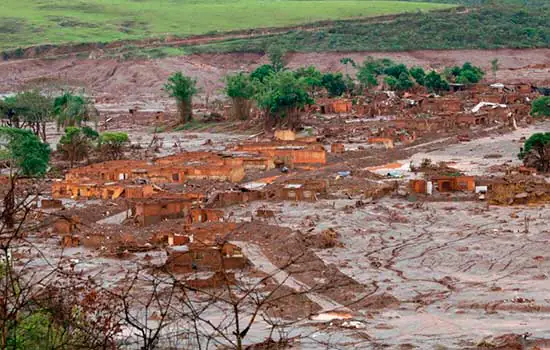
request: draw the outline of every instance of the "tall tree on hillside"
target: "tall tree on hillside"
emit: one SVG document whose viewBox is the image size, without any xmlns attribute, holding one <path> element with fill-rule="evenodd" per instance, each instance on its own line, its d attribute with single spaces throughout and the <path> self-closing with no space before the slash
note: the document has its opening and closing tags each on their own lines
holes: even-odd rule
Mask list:
<svg viewBox="0 0 550 350">
<path fill-rule="evenodd" d="M 346 74 L 347 77 L 348 75 L 348 64 L 350 64 L 353 68 L 357 68 L 356 62 L 351 58 L 347 57 L 343 57 L 345 58 L 341 58 L 339 62 L 343 65 L 345 66 Z"/>
<path fill-rule="evenodd" d="M 177 105 L 178 113 L 180 117 L 180 123 L 184 124 L 192 120 L 192 98 L 198 91 L 196 87 L 196 80 L 186 76 L 184 76 L 182 72 L 176 72 L 169 77 L 167 82 L 164 86 L 164 90 L 168 92 L 171 97 L 175 98 Z"/>
<path fill-rule="evenodd" d="M 46 123 L 51 120 L 53 113 L 53 99 L 44 95 L 39 90 L 35 90 L 21 93 L 17 95 L 17 101 L 22 110 L 23 119 L 31 129 L 35 135 L 39 136 L 45 143 L 46 139 Z"/>
<path fill-rule="evenodd" d="M 307 86 L 310 93 L 313 94 L 320 88 L 323 86 L 323 74 L 313 66 L 309 66 L 307 67 L 301 67 L 294 71 L 294 73 L 297 79 L 302 79 Z"/>
<path fill-rule="evenodd" d="M 269 64 L 265 64 L 256 68 L 250 75 L 251 79 L 260 83 L 263 83 L 267 77 L 274 73 L 275 73 L 275 69 Z"/>
<path fill-rule="evenodd" d="M 120 132 L 107 132 L 101 134 L 99 138 L 99 143 L 100 149 L 103 154 L 107 159 L 112 160 L 116 160 L 121 159 L 124 153 L 124 149 L 126 145 L 130 142 L 128 134 Z"/>
<path fill-rule="evenodd" d="M 40 141 L 40 139 L 29 130 L 6 127 L 0 127 L 0 157 L 9 170 L 10 189 L 4 200 L 4 211 L 2 215 L 4 222 L 8 227 L 12 227 L 14 223 L 15 203 L 15 185 L 18 178 L 22 176 L 33 177 L 41 176 L 45 174 L 47 170 L 50 157 L 50 149 L 48 145 Z"/>
<path fill-rule="evenodd" d="M 360 66 L 357 66 L 357 73 L 356 77 L 363 89 L 369 89 L 378 85 L 378 81 L 377 77 L 384 73 L 384 69 L 395 64 L 390 59 L 375 59 L 369 56 L 364 61 Z"/>
<path fill-rule="evenodd" d="M 532 103 L 531 114 L 533 117 L 550 117 L 550 96 L 541 96 L 533 101 Z"/>
<path fill-rule="evenodd" d="M 433 70 L 425 76 L 424 81 L 424 86 L 431 92 L 441 93 L 443 91 L 448 91 L 449 89 L 449 85 L 447 81 L 439 74 Z"/>
<path fill-rule="evenodd" d="M 81 126 L 82 122 L 90 120 L 91 110 L 90 101 L 81 95 L 74 95 L 70 93 L 66 93 L 54 99 L 54 112 L 56 116 L 58 129 L 68 127 Z"/>
<path fill-rule="evenodd" d="M 32 91 L 26 91 L 0 101 L 0 112 L 7 121 L 8 126 L 18 128 L 30 128 L 34 134 L 42 138 L 44 142 L 46 139 L 46 123 L 51 120 L 53 113 L 53 100 L 43 94 L 37 89 Z"/>
<path fill-rule="evenodd" d="M 347 86 L 342 74 L 343 73 L 327 73 L 322 76 L 322 86 L 325 87 L 330 97 L 337 97 L 342 96 L 347 89 Z"/>
<path fill-rule="evenodd" d="M 270 128 L 275 124 L 281 124 L 286 123 L 288 127 L 292 128 L 298 125 L 299 110 L 306 105 L 314 103 L 307 91 L 307 85 L 303 79 L 297 79 L 293 72 L 287 71 L 283 71 L 270 75 L 263 84 L 258 84 L 256 93 L 254 97 L 259 107 L 264 110 L 266 124 L 266 128 Z"/>
<path fill-rule="evenodd" d="M 285 60 L 286 50 L 283 49 L 280 45 L 274 44 L 268 48 L 267 53 L 268 54 L 271 65 L 274 69 L 277 72 L 281 71 L 285 68 L 286 64 Z"/>
<path fill-rule="evenodd" d="M 425 84 L 426 73 L 425 72 L 423 68 L 419 67 L 414 67 L 409 70 L 410 74 L 415 80 L 418 84 L 424 86 Z"/>
<path fill-rule="evenodd" d="M 519 158 L 523 159 L 525 166 L 532 166 L 543 172 L 547 172 L 550 171 L 550 133 L 535 133 L 529 137 L 524 144 L 524 147 L 520 151 Z"/>
<path fill-rule="evenodd" d="M 226 76 L 226 82 L 225 91 L 228 97 L 232 99 L 233 114 L 235 118 L 244 120 L 249 118 L 251 106 L 251 99 L 254 94 L 254 85 L 249 75 L 242 72 L 235 74 Z"/>
<path fill-rule="evenodd" d="M 92 141 L 98 139 L 99 135 L 95 130 L 85 126 L 82 129 L 74 127 L 69 127 L 65 130 L 65 134 L 61 138 L 56 148 L 62 153 L 65 159 L 69 160 L 71 169 L 76 161 L 77 162 L 88 157 L 92 145 Z"/>
</svg>

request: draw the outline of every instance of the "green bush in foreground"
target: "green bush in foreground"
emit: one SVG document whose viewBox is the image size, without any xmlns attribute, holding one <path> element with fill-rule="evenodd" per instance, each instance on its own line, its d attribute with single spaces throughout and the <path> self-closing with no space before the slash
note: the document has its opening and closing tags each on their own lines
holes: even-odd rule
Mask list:
<svg viewBox="0 0 550 350">
<path fill-rule="evenodd" d="M 532 103 L 531 114 L 533 117 L 550 117 L 550 96 L 541 96 L 533 101 Z"/>
</svg>

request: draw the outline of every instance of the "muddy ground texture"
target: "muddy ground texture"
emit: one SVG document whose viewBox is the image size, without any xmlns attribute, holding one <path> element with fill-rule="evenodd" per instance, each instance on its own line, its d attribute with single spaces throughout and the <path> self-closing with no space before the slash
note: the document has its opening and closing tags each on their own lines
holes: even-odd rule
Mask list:
<svg viewBox="0 0 550 350">
<path fill-rule="evenodd" d="M 286 298 L 271 306 L 270 315 L 295 322 L 288 336 L 304 337 L 297 348 L 318 349 L 320 342 L 331 342 L 335 348 L 466 349 L 483 346 L 504 349 L 539 349 L 548 344 L 550 317 L 550 257 L 546 248 L 550 240 L 549 205 L 496 207 L 474 198 L 432 201 L 394 191 L 384 192 L 385 196 L 373 196 L 373 189 L 390 187 L 403 190 L 414 175 L 407 166 L 429 158 L 435 163 L 442 161 L 454 169 L 472 175 L 491 177 L 500 174 L 499 167 L 520 165 L 517 154 L 523 138 L 535 132 L 548 131 L 550 123 L 523 124 L 516 130 L 504 125 L 474 127 L 462 133 L 471 141 L 459 142 L 456 131 L 440 131 L 424 135 L 410 144 L 398 144 L 393 150 L 366 145 L 352 135 L 337 135 L 329 141 L 345 143 L 346 153 L 328 153 L 328 163 L 323 167 L 291 169 L 289 173 L 281 173 L 280 169 L 248 174 L 243 183 L 278 175 L 274 183 L 304 179 L 326 179 L 330 185 L 330 195 L 314 202 L 303 202 L 263 200 L 224 208 L 224 219 L 238 226 L 227 238 L 243 250 L 251 264 L 237 278 L 253 279 L 273 273 L 290 259 L 301 254 L 295 266 L 288 271 L 278 273 L 263 286 L 269 292 L 282 282 L 282 292 L 314 287 L 314 292 Z M 126 157 L 144 159 L 186 151 L 222 151 L 229 145 L 266 136 L 253 127 L 244 131 L 232 123 L 215 121 L 204 123 L 204 129 L 163 132 L 157 128 L 169 126 L 172 121 L 129 115 L 128 110 L 137 106 L 143 110 L 173 111 L 173 104 L 160 89 L 168 75 L 177 70 L 197 77 L 203 90 L 199 99 L 217 95 L 223 75 L 230 71 L 248 69 L 266 61 L 265 56 L 246 55 L 194 56 L 148 61 L 83 60 L 75 58 L 56 60 L 28 60 L 0 63 L 0 92 L 12 92 L 30 84 L 58 81 L 86 87 L 102 116 L 100 128 L 128 132 L 135 149 L 128 152 Z M 124 200 L 104 201 L 99 200 L 77 201 L 63 200 L 64 209 L 33 213 L 31 219 L 43 223 L 31 238 L 48 257 L 70 260 L 82 273 L 115 287 L 124 284 L 125 272 L 139 267 L 144 262 L 163 264 L 167 252 L 149 244 L 154 233 L 181 230 L 185 223 L 179 218 L 140 228 L 127 218 L 128 203 Z M 294 54 L 289 57 L 289 67 L 313 64 L 324 70 L 341 70 L 339 59 L 347 56 L 359 61 L 368 54 L 412 65 L 435 67 L 459 64 L 467 60 L 487 68 L 492 57 L 499 57 L 502 67 L 497 74 L 498 81 L 546 83 L 550 73 L 550 50 L 501 50 L 484 52 L 474 51 L 338 54 Z M 80 235 L 99 233 L 123 244 L 59 249 L 60 238 L 49 227 L 51 215 L 81 218 Z M 166 190 L 211 194 L 221 190 L 238 189 L 238 185 L 211 181 L 191 181 L 182 186 Z M 252 329 L 247 342 L 262 342 L 266 335 L 266 325 L 260 320 Z M 49 142 L 55 146 L 61 134 L 51 124 Z M 314 116 L 304 121 L 313 128 L 321 131 L 321 122 Z M 330 313 L 336 310 L 352 317 L 342 320 Z M 273 217 L 258 217 L 258 209 L 273 212 Z M 336 238 L 336 243 L 324 244 L 326 233 Z M 49 197 L 50 182 L 45 182 L 43 196 Z M 389 172 L 398 172 L 399 176 L 386 177 Z"/>
<path fill-rule="evenodd" d="M 411 150 L 371 150 L 370 157 L 342 157 L 323 168 L 306 172 L 296 171 L 284 176 L 298 179 L 304 176 L 329 178 L 335 191 L 331 199 L 322 199 L 313 203 L 261 201 L 224 208 L 226 218 L 239 225 L 229 238 L 242 248 L 251 264 L 242 277 L 269 273 L 299 253 L 306 253 L 293 268 L 291 280 L 285 280 L 284 288 L 291 290 L 305 286 L 318 288 L 311 295 L 287 297 L 273 306 L 271 312 L 287 320 L 297 320 L 312 314 L 328 315 L 325 321 L 302 319 L 291 331 L 290 335 L 330 341 L 339 348 L 374 348 L 380 346 L 400 348 L 476 348 L 480 343 L 521 349 L 522 343 L 534 349 L 549 338 L 550 306 L 548 276 L 550 256 L 546 252 L 550 232 L 547 225 L 550 215 L 547 205 L 506 207 L 490 206 L 484 201 L 456 201 L 430 202 L 396 194 L 376 200 L 363 191 L 372 183 L 397 181 L 383 178 L 389 168 L 379 167 L 367 177 L 337 178 L 340 170 L 365 168 L 390 161 L 404 165 L 427 158 L 452 162 L 455 169 L 480 175 L 492 175 L 496 164 L 519 164 L 516 155 L 520 138 L 550 127 L 548 123 L 534 125 L 511 132 L 485 131 L 486 136 L 458 144 L 456 139 L 421 144 Z M 83 235 L 98 232 L 128 242 L 128 247 L 146 246 L 154 232 L 176 230 L 184 225 L 183 220 L 170 220 L 142 229 L 124 221 L 125 201 L 114 202 L 66 200 L 63 215 L 78 215 L 84 219 Z M 123 284 L 124 271 L 137 267 L 145 260 L 162 263 L 165 252 L 148 248 L 145 252 L 106 249 L 68 248 L 59 254 L 57 238 L 36 239 L 52 257 L 59 256 L 78 262 L 76 266 L 87 274 L 104 279 L 107 284 Z M 322 247 L 319 237 L 327 230 L 336 233 L 338 244 L 331 248 Z M 261 322 L 254 327 L 250 342 L 261 342 L 266 335 Z M 333 319 L 329 312 L 341 309 L 352 316 L 352 321 Z M 200 182 L 187 184 L 208 192 L 223 188 L 220 184 L 210 184 L 214 189 Z M 260 219 L 256 214 L 259 209 L 273 211 L 274 217 Z M 218 135 L 220 144 L 231 143 L 234 136 Z M 302 340 L 302 348 L 316 348 L 315 342 Z M 213 136 L 209 134 L 196 133 L 198 141 Z M 402 169 L 403 184 L 411 174 Z M 276 280 L 265 286 L 266 291 L 278 284 Z M 526 341 L 520 336 L 525 333 L 531 334 Z M 118 215 L 121 220 L 104 220 Z M 95 212 L 95 216 L 86 215 L 87 210 Z M 486 158 L 487 153 L 501 156 Z"/>
</svg>

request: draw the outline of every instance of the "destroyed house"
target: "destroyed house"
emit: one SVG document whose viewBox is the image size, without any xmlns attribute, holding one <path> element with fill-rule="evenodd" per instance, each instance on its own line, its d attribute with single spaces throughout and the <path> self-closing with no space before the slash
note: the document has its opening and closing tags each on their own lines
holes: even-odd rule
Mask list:
<svg viewBox="0 0 550 350">
<path fill-rule="evenodd" d="M 271 185 L 268 190 L 268 194 L 269 198 L 280 200 L 309 201 L 316 201 L 321 196 L 326 196 L 327 192 L 328 184 L 326 180 L 295 180 L 291 182 Z"/>
<path fill-rule="evenodd" d="M 431 178 L 431 182 L 434 184 L 434 188 L 440 192 L 447 192 L 458 191 L 473 192 L 475 189 L 475 178 L 472 176 L 438 176 Z"/>
<path fill-rule="evenodd" d="M 66 176 L 66 181 L 79 182 L 92 180 L 113 181 L 138 180 L 146 180 L 156 183 L 183 183 L 187 179 L 210 179 L 237 182 L 244 178 L 244 169 L 241 160 L 234 161 L 225 156 L 225 158 L 211 152 L 188 152 L 157 159 L 153 162 L 125 160 L 104 162 L 70 170 Z"/>
<path fill-rule="evenodd" d="M 224 286 L 230 285 L 234 285 L 236 283 L 235 272 L 230 272 L 217 271 L 215 272 L 209 272 L 195 273 L 190 277 L 185 280 L 185 285 L 191 288 L 201 289 L 214 288 L 220 288 Z"/>
<path fill-rule="evenodd" d="M 154 201 L 145 201 L 135 202 L 132 208 L 132 215 L 137 223 L 144 227 L 167 219 L 173 219 L 186 217 L 195 204 L 191 201 L 187 200 L 158 200 Z"/>
<path fill-rule="evenodd" d="M 188 216 L 186 218 L 186 223 L 191 224 L 209 222 L 216 222 L 223 221 L 224 215 L 223 210 L 207 209 L 197 208 L 193 208 L 195 209 L 190 209 Z"/>
<path fill-rule="evenodd" d="M 439 192 L 453 192 L 457 191 L 468 192 L 474 192 L 476 186 L 475 177 L 459 175 L 460 176 L 433 176 L 430 180 L 418 179 L 413 179 L 409 180 L 409 188 L 411 192 L 422 194 L 422 193 L 431 194 L 433 190 L 437 190 Z"/>
<path fill-rule="evenodd" d="M 459 112 L 463 110 L 463 101 L 456 97 L 431 97 L 425 99 L 420 102 L 420 106 L 422 111 L 431 112 Z"/>
<path fill-rule="evenodd" d="M 113 182 L 105 183 L 81 183 L 65 182 L 54 182 L 52 185 L 52 197 L 56 199 L 62 198 L 83 199 L 102 199 L 106 200 L 110 199 L 114 200 L 118 198 L 126 198 L 130 199 L 137 198 L 148 198 L 154 194 L 154 190 L 152 185 L 143 185 L 121 184 Z"/>
<path fill-rule="evenodd" d="M 256 152 L 262 155 L 272 158 L 274 163 L 282 163 L 287 165 L 302 164 L 326 164 L 326 151 L 321 144 L 316 144 L 299 142 L 279 142 L 251 143 L 241 144 L 235 147 L 235 151 L 252 152 Z"/>
<path fill-rule="evenodd" d="M 211 221 L 202 223 L 186 224 L 183 231 L 179 232 L 175 232 L 171 231 L 167 232 L 157 232 L 152 239 L 153 243 L 162 243 L 171 246 L 185 245 L 189 243 L 199 243 L 207 245 L 211 245 L 224 240 L 230 232 L 234 231 L 237 227 L 237 224 L 231 222 Z"/>
<path fill-rule="evenodd" d="M 242 269 L 246 267 L 248 263 L 247 259 L 243 254 L 240 248 L 233 244 L 226 242 L 222 244 L 212 245 L 207 245 L 199 243 L 190 243 L 189 245 L 173 247 L 168 250 L 168 257 L 166 261 L 166 265 L 167 269 L 175 273 L 189 273 L 199 271 L 224 271 L 229 270 Z"/>
<path fill-rule="evenodd" d="M 71 234 L 79 230 L 80 224 L 80 218 L 76 216 L 69 217 L 63 217 L 63 216 L 56 219 L 53 223 L 53 232 L 59 234 Z"/>
<path fill-rule="evenodd" d="M 251 190 L 244 190 L 239 191 L 229 191 L 219 192 L 214 195 L 209 201 L 209 206 L 214 207 L 224 207 L 232 205 L 239 204 L 247 203 L 253 201 L 266 199 L 266 193 L 261 191 Z"/>
<path fill-rule="evenodd" d="M 510 178 L 506 178 L 492 181 L 488 187 L 488 194 L 487 199 L 492 204 L 501 205 L 524 204 L 529 204 L 546 203 L 550 202 L 550 184 L 543 180 L 537 179 L 530 175 L 517 175 Z"/>
<path fill-rule="evenodd" d="M 329 114 L 352 113 L 352 100 L 346 99 L 338 98 L 340 99 L 324 98 L 317 99 L 315 104 L 308 107 L 306 107 L 306 112 L 318 112 L 322 114 Z"/>
</svg>

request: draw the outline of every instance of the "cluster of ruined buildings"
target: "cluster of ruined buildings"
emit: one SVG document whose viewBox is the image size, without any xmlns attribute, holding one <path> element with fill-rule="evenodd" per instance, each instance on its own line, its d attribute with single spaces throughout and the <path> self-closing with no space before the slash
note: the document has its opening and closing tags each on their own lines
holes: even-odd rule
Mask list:
<svg viewBox="0 0 550 350">
<path fill-rule="evenodd" d="M 521 205 L 546 203 L 550 201 L 550 183 L 546 181 L 545 176 L 537 176 L 536 169 L 520 166 L 518 167 L 510 167 L 500 176 L 468 176 L 460 173 L 452 174 L 426 174 L 422 177 L 409 180 L 409 192 L 414 195 L 426 196 L 433 200 L 459 200 L 458 194 L 463 195 L 462 199 L 486 200 L 489 204 L 500 205 Z"/>
<path fill-rule="evenodd" d="M 331 121 L 328 125 L 323 125 L 319 135 L 327 139 L 341 139 L 343 135 L 359 135 L 370 144 L 379 144 L 391 149 L 397 143 L 409 143 L 428 133 L 502 125 L 514 126 L 520 122 L 530 121 L 531 102 L 545 90 L 533 86 L 527 83 L 505 84 L 475 84 L 471 85 L 451 84 L 452 92 L 441 96 L 427 92 L 423 87 L 418 87 L 400 96 L 391 91 L 376 91 L 352 98 L 338 98 L 318 97 L 314 105 L 305 107 L 302 114 L 302 120 L 314 116 L 322 116 Z M 220 114 L 227 118 L 231 118 L 231 106 L 225 106 Z M 164 111 L 157 111 L 152 115 L 156 121 L 164 121 Z M 253 110 L 251 115 L 261 117 L 261 111 Z"/>
<path fill-rule="evenodd" d="M 42 201 L 42 209 L 61 208 L 63 199 L 80 200 L 122 200 L 128 205 L 128 227 L 147 227 L 175 219 L 182 221 L 181 230 L 157 232 L 152 239 L 158 244 L 167 245 L 169 254 L 166 263 L 167 268 L 176 273 L 206 273 L 207 277 L 193 283 L 221 284 L 221 278 L 227 279 L 227 271 L 246 267 L 247 260 L 238 247 L 228 241 L 226 235 L 236 226 L 224 218 L 223 207 L 258 200 L 275 199 L 280 200 L 313 201 L 327 194 L 327 181 L 311 179 L 273 183 L 274 176 L 243 184 L 246 174 L 261 174 L 277 167 L 299 168 L 304 167 L 317 167 L 326 164 L 327 150 L 313 139 L 295 139 L 293 131 L 281 130 L 274 141 L 242 143 L 221 152 L 187 152 L 150 160 L 124 160 L 103 162 L 69 170 L 63 179 L 52 183 L 52 199 Z M 107 244 L 105 234 L 89 232 L 84 235 L 79 234 L 81 226 L 77 217 L 61 217 L 53 223 L 54 232 L 64 235 L 63 244 L 68 247 L 79 245 L 97 247 Z M 232 183 L 236 186 L 230 190 L 222 190 L 211 193 L 198 193 L 178 186 L 192 180 Z M 119 239 L 120 249 L 127 249 Z"/>
<path fill-rule="evenodd" d="M 339 114 L 348 118 L 339 118 L 340 122 L 332 123 L 323 130 L 322 134 L 326 137 L 340 137 L 351 133 L 368 137 L 368 143 L 380 143 L 391 149 L 394 143 L 410 143 L 424 134 L 443 131 L 466 129 L 496 125 L 507 125 L 514 126 L 521 121 L 530 121 L 529 116 L 532 101 L 540 94 L 530 84 L 521 84 L 505 86 L 501 84 L 479 84 L 470 86 L 456 85 L 454 93 L 440 96 L 423 91 L 406 93 L 400 97 L 392 92 L 378 92 L 352 99 L 321 99 L 307 110 L 308 114 L 321 115 Z"/>
<path fill-rule="evenodd" d="M 325 178 L 279 179 L 279 175 L 262 177 L 262 173 L 277 168 L 312 170 L 327 164 L 328 153 L 342 153 L 346 151 L 343 142 L 327 142 L 331 135 L 345 135 L 351 126 L 355 134 L 366 135 L 369 144 L 380 144 L 390 149 L 396 143 L 406 143 L 414 141 L 418 135 L 435 130 L 501 123 L 510 125 L 529 116 L 530 100 L 536 96 L 529 85 L 519 85 L 509 88 L 479 85 L 444 97 L 425 94 L 408 94 L 399 98 L 390 93 L 379 93 L 354 100 L 340 99 L 322 100 L 305 112 L 312 114 L 330 114 L 339 116 L 316 136 L 299 136 L 291 130 L 278 130 L 271 141 L 240 143 L 221 152 L 187 152 L 149 160 L 124 160 L 104 162 L 69 170 L 63 180 L 55 181 L 52 186 L 52 199 L 42 201 L 43 208 L 60 208 L 62 199 L 83 200 L 97 199 L 126 201 L 128 208 L 128 229 L 154 227 L 172 219 L 182 220 L 180 230 L 160 230 L 150 237 L 151 242 L 167 247 L 166 268 L 177 273 L 204 273 L 204 278 L 195 279 L 193 283 L 211 286 L 227 281 L 229 271 L 247 267 L 247 260 L 240 248 L 231 242 L 227 236 L 236 228 L 222 208 L 258 200 L 313 201 L 330 196 L 330 182 Z M 499 204 L 519 203 L 542 199 L 550 191 L 540 183 L 534 191 L 531 180 L 522 185 L 504 180 L 490 182 L 470 176 L 439 175 L 410 181 L 410 192 L 419 195 L 456 192 L 478 194 L 487 193 L 490 201 Z M 106 236 L 100 233 L 79 234 L 79 218 L 59 218 L 54 224 L 54 230 L 63 235 L 63 244 L 68 247 L 79 245 L 98 247 L 106 244 Z M 188 182 L 203 180 L 235 184 L 231 190 L 220 189 L 209 194 L 178 186 Z M 260 210 L 255 214 L 266 219 L 273 215 L 269 210 Z M 389 185 L 379 192 L 386 194 L 393 188 Z M 131 249 L 119 241 L 119 249 Z M 520 176 L 534 176 L 524 172 Z M 325 144 L 318 142 L 322 136 Z"/>
</svg>

